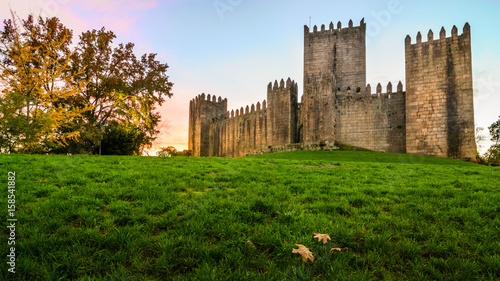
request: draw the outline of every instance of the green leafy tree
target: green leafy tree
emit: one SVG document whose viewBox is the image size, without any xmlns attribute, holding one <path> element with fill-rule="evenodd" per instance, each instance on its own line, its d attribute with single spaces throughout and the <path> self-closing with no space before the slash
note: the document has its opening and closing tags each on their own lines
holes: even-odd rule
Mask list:
<svg viewBox="0 0 500 281">
<path fill-rule="evenodd" d="M 166 97 L 172 97 L 171 89 L 173 84 L 169 82 L 166 73 L 168 66 L 156 60 L 156 54 L 144 54 L 138 59 L 133 52 L 134 44 L 130 43 L 113 48 L 112 44 L 116 36 L 112 31 L 107 31 L 103 28 L 99 30 L 94 30 L 83 33 L 76 49 L 72 56 L 74 73 L 77 73 L 80 68 L 86 70 L 75 76 L 74 83 L 87 85 L 75 101 L 81 108 L 90 107 L 83 115 L 78 128 L 85 137 L 85 141 L 88 151 L 95 151 L 102 138 L 107 138 L 102 134 L 119 132 L 115 130 L 104 132 L 101 127 L 111 121 L 116 121 L 122 124 L 129 124 L 125 127 L 139 129 L 144 134 L 140 139 L 140 150 L 150 147 L 159 132 L 158 127 L 160 123 L 160 114 L 155 112 L 156 106 L 161 106 Z"/>
<path fill-rule="evenodd" d="M 498 166 L 500 166 L 500 145 L 492 145 L 488 150 L 485 155 L 485 159 L 487 159 L 487 163 L 491 165 Z"/>
<path fill-rule="evenodd" d="M 500 118 L 490 126 L 488 127 L 490 135 L 491 135 L 491 140 L 495 142 L 495 144 L 490 147 L 487 152 L 485 156 L 485 159 L 486 157 L 488 163 L 494 165 L 500 165 Z"/>
<path fill-rule="evenodd" d="M 0 99 L 0 152 L 5 153 L 12 153 L 16 152 L 18 145 L 27 126 L 26 118 L 23 116 L 22 111 L 25 105 L 25 98 L 20 94 L 12 92 L 5 92 Z"/>
<path fill-rule="evenodd" d="M 491 135 L 491 140 L 495 142 L 495 145 L 498 145 L 500 141 L 500 118 L 490 126 L 488 127 L 490 135 Z"/>
</svg>

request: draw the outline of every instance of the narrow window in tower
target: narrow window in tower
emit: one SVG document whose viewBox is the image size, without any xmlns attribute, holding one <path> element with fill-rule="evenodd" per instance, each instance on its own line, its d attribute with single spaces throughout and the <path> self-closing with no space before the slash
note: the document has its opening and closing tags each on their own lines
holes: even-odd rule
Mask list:
<svg viewBox="0 0 500 281">
<path fill-rule="evenodd" d="M 439 76 L 438 78 L 439 71 L 439 67 L 437 67 L 436 73 L 436 77 L 438 80 Z"/>
</svg>

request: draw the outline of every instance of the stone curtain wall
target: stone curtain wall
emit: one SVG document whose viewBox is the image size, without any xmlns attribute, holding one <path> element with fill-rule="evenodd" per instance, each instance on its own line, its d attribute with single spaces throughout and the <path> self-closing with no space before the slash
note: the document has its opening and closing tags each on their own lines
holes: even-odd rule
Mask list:
<svg viewBox="0 0 500 281">
<path fill-rule="evenodd" d="M 364 92 L 356 92 L 348 91 L 343 93 L 337 92 L 336 104 L 337 114 L 336 140 L 339 142 L 372 150 L 378 151 L 400 153 L 406 152 L 405 129 L 405 94 L 403 91 L 403 86 L 400 81 L 397 87 L 397 91 L 393 92 L 391 83 L 388 84 L 386 93 L 382 93 L 382 87 L 379 83 L 374 95 L 369 84 Z"/>
<path fill-rule="evenodd" d="M 405 38 L 407 94 L 406 98 L 407 114 L 407 131 L 406 140 L 408 153 L 422 154 L 462 159 L 475 159 L 476 146 L 474 136 L 473 85 L 472 72 L 470 27 L 468 23 L 463 27 L 463 34 L 459 36 L 455 25 L 452 30 L 451 37 L 447 38 L 445 28 L 440 29 L 439 39 L 435 39 L 433 32 L 429 31 L 426 42 L 422 42 L 422 34 L 418 32 L 415 44 L 411 44 L 411 39 L 409 35 Z"/>
<path fill-rule="evenodd" d="M 212 119 L 209 127 L 208 148 L 209 151 L 208 156 L 217 156 L 238 157 L 245 156 L 258 150 L 262 150 L 270 146 L 297 143 L 297 110 L 298 88 L 297 84 L 289 78 L 286 82 L 282 79 L 278 86 L 278 81 L 268 84 L 267 103 L 265 99 L 261 107 L 260 101 L 256 105 L 247 106 L 238 110 L 225 113 L 218 116 Z"/>
<path fill-rule="evenodd" d="M 267 112 L 265 100 L 261 109 L 258 102 L 256 108 L 253 104 L 251 108 L 247 106 L 245 110 L 242 108 L 231 112 L 231 116 L 227 114 L 214 119 L 210 126 L 209 143 L 210 152 L 208 156 L 235 157 L 240 157 L 245 156 L 251 151 L 263 148 L 265 145 L 267 125 L 266 118 Z"/>
</svg>

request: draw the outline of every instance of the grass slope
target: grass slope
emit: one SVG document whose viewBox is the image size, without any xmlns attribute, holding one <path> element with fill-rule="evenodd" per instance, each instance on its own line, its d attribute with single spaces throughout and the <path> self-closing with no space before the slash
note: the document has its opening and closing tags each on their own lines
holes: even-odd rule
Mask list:
<svg viewBox="0 0 500 281">
<path fill-rule="evenodd" d="M 497 280 L 500 276 L 500 169 L 447 159 L 409 155 L 343 151 L 321 152 L 306 151 L 274 154 L 234 159 L 177 157 L 168 158 L 138 157 L 55 156 L 0 155 L 0 181 L 6 186 L 8 171 L 16 171 L 16 202 L 18 223 L 16 240 L 17 266 L 15 280 L 350 280 Z M 296 244 L 302 244 L 315 253 L 315 263 L 303 263 L 299 255 L 292 252 Z M 313 232 L 330 234 L 331 241 L 324 245 L 313 239 Z M 0 247 L 4 260 L 9 251 L 4 230 Z M 1 262 L 0 278 L 12 278 L 5 262 Z M 331 247 L 348 248 L 341 252 L 328 253 Z M 1 201 L 6 204 L 7 188 L 3 188 Z"/>
</svg>

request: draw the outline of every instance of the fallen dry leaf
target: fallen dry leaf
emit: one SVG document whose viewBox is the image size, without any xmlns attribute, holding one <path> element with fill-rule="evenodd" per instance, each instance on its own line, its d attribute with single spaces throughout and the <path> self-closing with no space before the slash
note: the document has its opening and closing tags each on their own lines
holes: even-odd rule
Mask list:
<svg viewBox="0 0 500 281">
<path fill-rule="evenodd" d="M 305 264 L 307 261 L 307 259 L 311 260 L 312 263 L 314 261 L 314 257 L 312 252 L 310 252 L 308 248 L 300 244 L 297 244 L 295 245 L 299 247 L 299 249 L 294 249 L 293 248 L 292 253 L 297 253 L 301 254 L 302 258 L 302 260 Z"/>
<path fill-rule="evenodd" d="M 314 238 L 318 238 L 318 242 L 322 240 L 324 245 L 325 244 L 327 243 L 327 240 L 331 240 L 329 236 L 329 234 L 324 234 L 314 233 Z"/>
<path fill-rule="evenodd" d="M 331 248 L 330 252 L 335 251 L 342 251 L 347 248 Z"/>
<path fill-rule="evenodd" d="M 253 242 L 249 240 L 246 242 L 251 246 L 255 246 Z"/>
</svg>

